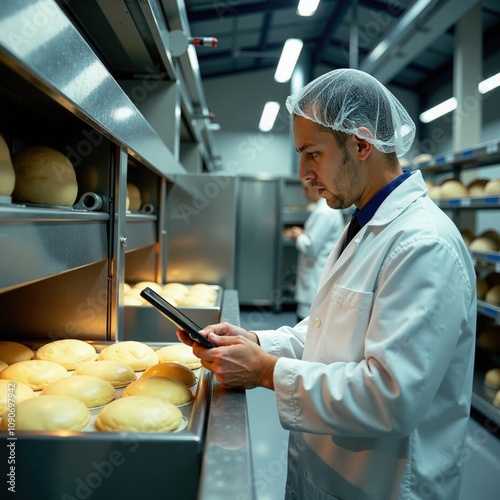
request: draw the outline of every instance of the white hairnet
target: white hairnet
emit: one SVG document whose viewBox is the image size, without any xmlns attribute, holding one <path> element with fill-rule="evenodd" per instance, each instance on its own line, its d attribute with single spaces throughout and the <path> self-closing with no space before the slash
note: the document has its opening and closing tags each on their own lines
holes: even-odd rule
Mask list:
<svg viewBox="0 0 500 500">
<path fill-rule="evenodd" d="M 289 112 L 304 117 L 329 128 L 366 139 L 383 153 L 396 152 L 397 156 L 402 156 L 411 148 L 415 135 L 415 124 L 401 104 L 392 93 L 370 74 L 354 69 L 336 69 L 321 76 L 287 98 L 286 105 Z M 363 126 L 368 130 L 359 130 Z"/>
</svg>

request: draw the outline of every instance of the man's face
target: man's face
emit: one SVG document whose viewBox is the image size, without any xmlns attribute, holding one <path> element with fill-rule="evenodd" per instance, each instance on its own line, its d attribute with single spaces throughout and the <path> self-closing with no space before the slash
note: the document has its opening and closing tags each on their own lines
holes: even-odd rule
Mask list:
<svg viewBox="0 0 500 500">
<path fill-rule="evenodd" d="M 336 209 L 348 208 L 358 200 L 362 191 L 362 180 L 359 168 L 349 151 L 355 152 L 354 143 L 349 137 L 344 148 L 339 147 L 331 130 L 301 116 L 294 116 L 293 128 L 296 148 L 300 155 L 300 166 L 299 175 L 302 181 L 309 182 L 321 197 L 325 198 L 330 207 Z"/>
</svg>

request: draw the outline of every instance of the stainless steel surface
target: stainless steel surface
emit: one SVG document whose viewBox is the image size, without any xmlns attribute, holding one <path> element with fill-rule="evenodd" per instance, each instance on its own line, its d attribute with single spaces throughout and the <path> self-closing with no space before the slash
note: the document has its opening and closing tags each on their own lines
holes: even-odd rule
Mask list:
<svg viewBox="0 0 500 500">
<path fill-rule="evenodd" d="M 232 500 L 239 499 L 251 500 L 255 498 L 253 469 L 252 465 L 246 396 L 245 390 L 228 390 L 222 387 L 214 378 L 211 389 L 210 413 L 208 418 L 204 452 L 198 496 L 198 500 Z M 225 290 L 223 306 L 221 313 L 221 321 L 226 321 L 236 325 L 240 325 L 238 292 L 234 290 Z"/>
<path fill-rule="evenodd" d="M 259 177 L 242 177 L 239 179 L 238 196 L 236 283 L 239 293 L 241 305 L 273 305 L 277 294 L 276 277 L 278 266 L 278 247 L 280 238 L 279 217 L 280 204 L 279 197 L 279 179 L 263 179 Z"/>
<path fill-rule="evenodd" d="M 124 306 L 124 340 L 136 340 L 144 342 L 178 342 L 175 332 L 177 327 L 154 308 L 150 306 Z M 202 328 L 208 325 L 220 322 L 224 291 L 218 286 L 212 286 L 218 293 L 215 306 L 199 307 L 178 307 L 179 310 Z"/>
<path fill-rule="evenodd" d="M 13 206 L 0 206 L 1 239 L 0 244 L 2 259 L 0 267 L 0 289 L 7 291 L 19 285 L 28 283 L 76 268 L 105 260 L 108 256 L 108 214 L 104 213 L 74 211 L 69 209 L 23 207 Z"/>
<path fill-rule="evenodd" d="M 234 288 L 236 225 L 236 178 L 228 176 L 212 176 L 191 174 L 175 176 L 175 183 L 169 192 L 166 209 L 169 216 L 167 231 L 168 235 L 168 251 L 167 274 L 165 281 L 191 283 L 201 282 L 220 285 L 226 288 Z"/>
<path fill-rule="evenodd" d="M 127 246 L 126 251 L 129 251 L 155 244 L 158 238 L 157 231 L 157 215 L 127 214 L 126 219 L 126 226 Z"/>
<path fill-rule="evenodd" d="M 12 68 L 59 103 L 94 127 L 104 135 L 161 174 L 166 176 L 184 171 L 167 147 L 137 109 L 54 0 L 15 0 L 3 3 L 0 12 L 0 62 Z"/>
</svg>

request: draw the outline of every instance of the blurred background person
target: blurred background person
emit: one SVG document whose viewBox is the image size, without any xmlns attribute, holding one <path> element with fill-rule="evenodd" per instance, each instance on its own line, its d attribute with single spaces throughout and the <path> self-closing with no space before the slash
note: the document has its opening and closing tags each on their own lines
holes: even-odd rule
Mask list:
<svg viewBox="0 0 500 500">
<path fill-rule="evenodd" d="M 311 213 L 304 224 L 304 228 L 293 226 L 290 233 L 290 238 L 295 245 L 298 253 L 295 299 L 297 303 L 297 317 L 299 322 L 309 315 L 311 304 L 315 296 L 323 268 L 330 252 L 339 238 L 344 228 L 344 219 L 341 211 L 331 209 L 327 204 L 325 199 L 319 196 L 318 192 L 307 182 L 302 182 L 304 194 L 310 204 L 314 205 Z"/>
</svg>

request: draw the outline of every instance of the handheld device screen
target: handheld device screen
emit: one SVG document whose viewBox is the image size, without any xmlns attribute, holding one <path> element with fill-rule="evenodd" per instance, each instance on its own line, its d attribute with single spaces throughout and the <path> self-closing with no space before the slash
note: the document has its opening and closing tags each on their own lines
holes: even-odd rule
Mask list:
<svg viewBox="0 0 500 500">
<path fill-rule="evenodd" d="M 150 288 L 147 287 L 139 293 L 142 297 L 155 307 L 180 329 L 184 330 L 189 336 L 193 340 L 205 347 L 216 347 L 216 345 L 198 332 L 203 329 L 195 323 L 170 303 Z"/>
</svg>

